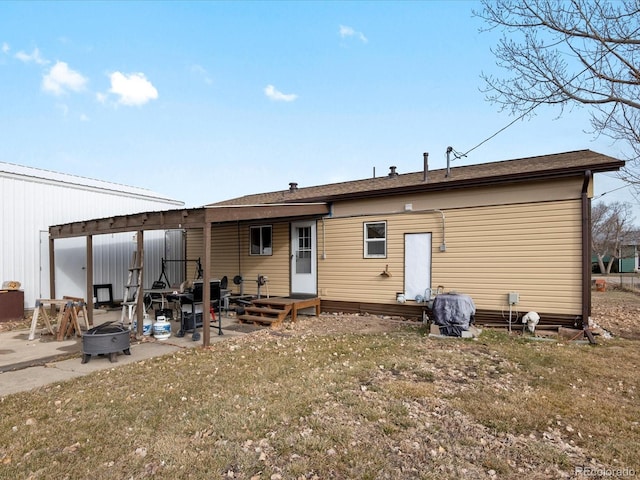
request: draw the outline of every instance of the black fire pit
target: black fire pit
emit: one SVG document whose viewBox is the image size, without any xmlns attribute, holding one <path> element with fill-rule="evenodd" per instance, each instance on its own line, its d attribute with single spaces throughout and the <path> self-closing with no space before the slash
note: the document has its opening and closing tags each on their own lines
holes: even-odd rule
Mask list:
<svg viewBox="0 0 640 480">
<path fill-rule="evenodd" d="M 117 353 L 121 351 L 126 355 L 130 355 L 130 331 L 123 326 L 119 325 L 113 325 L 109 322 L 88 330 L 83 336 L 83 351 L 82 364 L 89 362 L 92 355 L 108 355 L 111 362 L 117 362 Z"/>
</svg>

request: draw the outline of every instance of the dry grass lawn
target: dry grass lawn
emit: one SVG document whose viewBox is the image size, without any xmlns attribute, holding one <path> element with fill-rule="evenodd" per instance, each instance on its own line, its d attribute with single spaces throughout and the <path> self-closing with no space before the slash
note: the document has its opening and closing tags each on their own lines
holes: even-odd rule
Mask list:
<svg viewBox="0 0 640 480">
<path fill-rule="evenodd" d="M 581 478 L 581 471 L 616 477 L 640 475 L 639 341 L 635 339 L 640 326 L 626 338 L 601 339 L 597 346 L 553 341 L 529 341 L 503 333 L 485 331 L 478 340 L 428 338 L 422 326 L 372 317 L 323 315 L 319 318 L 310 317 L 276 331 L 266 330 L 204 348 L 191 348 L 167 356 L 103 371 L 71 381 L 0 399 L 0 479 L 206 479 L 225 478 L 248 479 L 450 479 L 465 478 L 536 479 Z M 640 296 L 621 294 L 630 307 L 640 310 Z M 599 306 L 614 295 L 596 297 Z"/>
</svg>

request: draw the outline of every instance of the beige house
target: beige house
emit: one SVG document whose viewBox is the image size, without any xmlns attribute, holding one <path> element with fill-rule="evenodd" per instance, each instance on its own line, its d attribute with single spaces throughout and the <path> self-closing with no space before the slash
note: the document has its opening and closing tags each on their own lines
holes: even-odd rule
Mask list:
<svg viewBox="0 0 640 480">
<path fill-rule="evenodd" d="M 582 326 L 590 314 L 591 256 L 589 226 L 594 173 L 620 170 L 625 162 L 589 150 L 429 171 L 426 153 L 423 171 L 399 175 L 392 166 L 388 175 L 349 182 L 301 188 L 292 182 L 286 190 L 240 197 L 195 209 L 155 212 L 50 227 L 51 242 L 61 237 L 133 231 L 173 228 L 186 230 L 187 258 L 204 258 L 203 279 L 241 276 L 243 293 L 287 297 L 319 296 L 322 311 L 361 312 L 421 317 L 426 303 L 419 301 L 438 291 L 464 293 L 472 297 L 477 309 L 476 324 L 504 324 L 531 310 L 540 313 L 541 324 Z M 195 265 L 188 263 L 187 278 L 195 277 Z M 399 293 L 407 302 L 397 302 Z"/>
</svg>

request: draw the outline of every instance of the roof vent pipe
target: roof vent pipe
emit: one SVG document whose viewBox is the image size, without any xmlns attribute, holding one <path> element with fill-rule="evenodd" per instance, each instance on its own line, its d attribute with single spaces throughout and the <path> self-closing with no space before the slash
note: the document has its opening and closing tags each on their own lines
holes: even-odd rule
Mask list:
<svg viewBox="0 0 640 480">
<path fill-rule="evenodd" d="M 445 177 L 449 177 L 450 173 L 450 155 L 453 150 L 453 149 L 450 145 L 446 150 L 446 154 L 447 164 L 446 173 Z"/>
<path fill-rule="evenodd" d="M 398 173 L 396 171 L 397 166 L 390 166 L 390 171 L 388 175 L 390 177 L 394 177 L 398 176 Z"/>
<path fill-rule="evenodd" d="M 292 192 L 297 190 L 298 188 L 298 184 L 295 182 L 290 182 L 289 185 L 289 191 Z"/>
<path fill-rule="evenodd" d="M 428 158 L 429 154 L 427 152 L 423 153 L 423 164 L 424 162 L 423 171 L 423 182 L 427 183 L 428 179 Z"/>
</svg>

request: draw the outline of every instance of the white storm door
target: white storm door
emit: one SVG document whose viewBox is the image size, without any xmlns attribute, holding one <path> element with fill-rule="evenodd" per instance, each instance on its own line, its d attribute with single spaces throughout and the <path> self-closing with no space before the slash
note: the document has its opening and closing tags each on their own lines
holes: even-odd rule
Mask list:
<svg viewBox="0 0 640 480">
<path fill-rule="evenodd" d="M 412 301 L 418 295 L 425 296 L 425 290 L 431 287 L 431 249 L 432 238 L 431 233 L 418 233 L 414 234 L 405 234 L 404 286 L 405 285 L 404 293 L 407 299 Z"/>
<path fill-rule="evenodd" d="M 317 295 L 317 273 L 316 269 L 317 265 L 316 246 L 316 226 L 315 221 L 309 221 L 305 222 L 297 222 L 291 224 L 291 294 L 304 294 Z"/>
<path fill-rule="evenodd" d="M 90 302 L 93 292 L 86 293 L 86 241 L 85 237 L 73 237 L 55 240 L 55 281 L 56 297 L 60 299 L 64 296 L 71 296 L 83 298 Z"/>
</svg>

